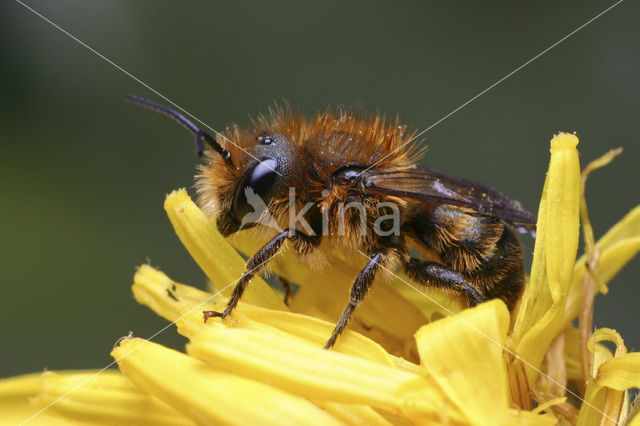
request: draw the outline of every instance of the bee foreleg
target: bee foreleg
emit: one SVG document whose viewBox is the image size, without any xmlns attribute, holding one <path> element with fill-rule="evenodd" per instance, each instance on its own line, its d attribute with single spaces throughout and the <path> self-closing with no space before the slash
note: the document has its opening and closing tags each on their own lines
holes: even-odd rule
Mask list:
<svg viewBox="0 0 640 426">
<path fill-rule="evenodd" d="M 466 296 L 469 302 L 470 306 L 474 306 L 485 301 L 486 297 L 474 287 L 467 282 L 460 274 L 436 262 L 430 261 L 422 261 L 412 257 L 404 266 L 405 271 L 409 277 L 426 286 L 430 286 L 453 290 Z"/>
<path fill-rule="evenodd" d="M 266 264 L 280 249 L 284 241 L 299 238 L 306 240 L 312 244 L 316 242 L 313 238 L 299 232 L 289 229 L 280 233 L 268 242 L 249 259 L 246 266 L 246 270 L 237 283 L 228 302 L 227 306 L 223 312 L 211 311 L 203 311 L 205 322 L 208 318 L 215 317 L 226 318 L 233 310 L 236 306 L 248 284 L 256 274 L 257 274 L 264 268 Z"/>
<path fill-rule="evenodd" d="M 351 288 L 350 298 L 349 303 L 342 313 L 335 327 L 331 336 L 324 347 L 325 349 L 329 349 L 335 344 L 336 340 L 346 326 L 353 312 L 359 304 L 364 298 L 375 277 L 380 265 L 384 260 L 387 249 L 379 249 L 373 253 L 365 266 L 360 272 Z"/>
</svg>

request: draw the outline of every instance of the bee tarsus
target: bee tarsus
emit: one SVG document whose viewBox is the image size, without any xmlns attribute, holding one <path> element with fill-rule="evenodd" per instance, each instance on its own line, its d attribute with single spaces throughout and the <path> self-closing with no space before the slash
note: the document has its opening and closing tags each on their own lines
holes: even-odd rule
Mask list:
<svg viewBox="0 0 640 426">
<path fill-rule="evenodd" d="M 355 309 L 362 302 L 375 278 L 380 266 L 385 260 L 388 249 L 384 248 L 375 251 L 370 255 L 367 263 L 358 275 L 351 288 L 349 304 L 344 309 L 330 337 L 324 347 L 324 349 L 329 349 L 334 345 L 339 335 L 342 333 Z"/>
</svg>

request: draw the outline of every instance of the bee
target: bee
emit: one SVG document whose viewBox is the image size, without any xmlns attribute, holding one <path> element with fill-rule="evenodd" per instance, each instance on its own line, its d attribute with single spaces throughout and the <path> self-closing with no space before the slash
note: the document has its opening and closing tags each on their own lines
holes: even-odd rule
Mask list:
<svg viewBox="0 0 640 426">
<path fill-rule="evenodd" d="M 349 300 L 324 348 L 332 347 L 381 269 L 401 269 L 416 282 L 426 286 L 444 289 L 461 296 L 472 306 L 499 297 L 512 310 L 524 285 L 523 250 L 515 233 L 535 232 L 536 218 L 517 202 L 482 184 L 457 178 L 417 165 L 423 153 L 412 141 L 415 134 L 395 120 L 386 120 L 380 115 L 367 116 L 344 110 L 321 112 L 309 119 L 286 108 L 275 108 L 253 120 L 250 128 L 228 127 L 222 141 L 199 128 L 180 113 L 160 104 L 128 94 L 129 101 L 169 116 L 195 135 L 198 154 L 205 156 L 196 179 L 199 206 L 214 221 L 225 237 L 249 227 L 263 234 L 271 233 L 271 239 L 247 261 L 246 270 L 237 283 L 223 312 L 204 311 L 204 319 L 230 316 L 253 277 L 265 269 L 270 259 L 287 246 L 304 262 L 318 266 L 327 250 L 356 250 L 367 255 L 368 260 L 352 284 Z M 267 207 L 263 212 L 256 211 L 257 199 Z M 264 219 L 267 212 L 270 220 L 247 220 L 251 215 Z"/>
</svg>

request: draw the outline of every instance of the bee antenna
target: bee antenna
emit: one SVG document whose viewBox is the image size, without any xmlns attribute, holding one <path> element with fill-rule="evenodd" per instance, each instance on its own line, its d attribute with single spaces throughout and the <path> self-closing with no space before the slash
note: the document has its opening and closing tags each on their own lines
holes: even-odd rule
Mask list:
<svg viewBox="0 0 640 426">
<path fill-rule="evenodd" d="M 229 165 L 233 166 L 230 152 L 221 146 L 215 138 L 205 131 L 201 129 L 194 124 L 182 114 L 168 107 L 147 99 L 134 95 L 128 94 L 124 97 L 128 101 L 143 107 L 160 113 L 167 116 L 180 124 L 196 136 L 196 148 L 198 156 L 202 156 L 204 150 L 203 141 L 207 143 L 215 152 L 219 153 L 222 157 Z"/>
</svg>

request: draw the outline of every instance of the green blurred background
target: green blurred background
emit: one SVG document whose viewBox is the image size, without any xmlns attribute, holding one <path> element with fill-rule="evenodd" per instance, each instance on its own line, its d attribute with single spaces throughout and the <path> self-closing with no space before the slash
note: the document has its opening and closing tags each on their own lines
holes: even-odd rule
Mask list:
<svg viewBox="0 0 640 426">
<path fill-rule="evenodd" d="M 108 354 L 116 339 L 132 330 L 137 336 L 148 337 L 167 323 L 133 300 L 129 287 L 136 265 L 149 261 L 177 280 L 202 286 L 204 277 L 175 236 L 161 206 L 166 193 L 178 187 L 192 187 L 196 161 L 192 137 L 171 121 L 123 102 L 124 93 L 133 93 L 160 100 L 148 90 L 16 2 L 8 0 L 0 4 L 1 110 L 0 119 L 0 283 L 1 377 L 49 368 L 101 368 L 111 361 Z M 614 3 L 601 1 L 544 2 L 312 2 L 278 1 L 260 2 L 56 1 L 28 0 L 29 5 L 152 87 L 219 130 L 233 121 L 243 124 L 275 100 L 287 99 L 307 115 L 331 105 L 360 105 L 400 117 L 411 126 L 424 129 Z M 547 168 L 549 139 L 559 130 L 576 131 L 581 138 L 580 152 L 584 164 L 611 148 L 623 145 L 626 151 L 614 164 L 595 173 L 588 184 L 588 200 L 594 227 L 598 237 L 640 201 L 638 173 L 640 122 L 639 118 L 640 3 L 626 1 L 426 133 L 425 142 L 430 148 L 424 164 L 449 173 L 489 183 L 535 211 Z M 612 281 L 610 294 L 596 301 L 596 324 L 621 330 L 629 347 L 640 350 L 638 259 Z M 172 328 L 154 339 L 173 346 L 183 344 Z M 530 263 L 532 240 L 525 238 Z"/>
</svg>

